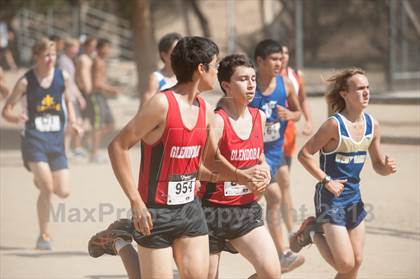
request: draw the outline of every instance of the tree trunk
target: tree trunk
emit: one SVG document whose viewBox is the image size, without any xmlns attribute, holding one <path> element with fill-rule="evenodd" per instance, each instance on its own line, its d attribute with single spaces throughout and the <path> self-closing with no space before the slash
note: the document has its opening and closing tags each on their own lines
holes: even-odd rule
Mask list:
<svg viewBox="0 0 420 279">
<path fill-rule="evenodd" d="M 191 27 L 191 23 L 189 13 L 189 4 L 184 0 L 176 0 L 176 5 L 178 9 L 178 14 L 180 14 L 182 18 L 184 23 L 185 33 L 186 36 L 191 36 L 192 32 Z"/>
<path fill-rule="evenodd" d="M 210 29 L 207 18 L 206 17 L 201 10 L 197 2 L 197 0 L 187 0 L 190 4 L 194 13 L 197 17 L 200 23 L 203 33 L 204 36 L 209 38 L 211 35 Z"/>
<path fill-rule="evenodd" d="M 153 29 L 150 6 L 150 0 L 133 0 L 134 3 L 131 23 L 134 36 L 134 55 L 137 68 L 139 98 L 143 94 L 150 74 L 156 69 L 156 60 L 157 54 L 156 47 L 156 43 L 154 38 Z"/>
<path fill-rule="evenodd" d="M 260 0 L 259 3 L 259 10 L 261 23 L 261 27 L 263 32 L 263 36 L 264 38 L 269 37 L 268 30 L 267 32 L 266 17 L 264 0 Z"/>
</svg>

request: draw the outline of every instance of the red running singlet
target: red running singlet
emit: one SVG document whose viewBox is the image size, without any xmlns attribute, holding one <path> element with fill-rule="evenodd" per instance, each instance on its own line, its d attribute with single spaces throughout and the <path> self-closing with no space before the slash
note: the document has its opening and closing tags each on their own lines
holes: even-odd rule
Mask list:
<svg viewBox="0 0 420 279">
<path fill-rule="evenodd" d="M 222 117 L 224 122 L 224 128 L 219 147 L 221 154 L 234 166 L 240 169 L 245 169 L 257 165 L 260 157 L 263 152 L 263 132 L 260 113 L 258 109 L 248 107 L 250 114 L 251 112 L 253 126 L 249 138 L 245 139 L 240 138 L 235 131 L 226 113 L 223 109 L 219 109 L 216 113 Z M 254 201 L 258 198 L 243 185 L 238 185 L 232 182 L 226 181 L 227 182 L 207 183 L 202 187 L 200 195 L 203 199 L 212 203 L 223 205 L 244 205 Z"/>
<path fill-rule="evenodd" d="M 138 189 L 143 200 L 148 207 L 168 205 L 169 206 L 174 205 L 185 204 L 193 201 L 196 195 L 195 186 L 195 182 L 199 169 L 201 154 L 207 140 L 206 117 L 206 110 L 205 101 L 198 95 L 196 99 L 199 105 L 198 119 L 193 129 L 188 129 L 184 124 L 182 120 L 179 106 L 172 90 L 160 92 L 166 96 L 168 101 L 168 110 L 166 118 L 166 126 L 163 135 L 158 141 L 151 145 L 141 141 L 141 162 Z"/>
</svg>

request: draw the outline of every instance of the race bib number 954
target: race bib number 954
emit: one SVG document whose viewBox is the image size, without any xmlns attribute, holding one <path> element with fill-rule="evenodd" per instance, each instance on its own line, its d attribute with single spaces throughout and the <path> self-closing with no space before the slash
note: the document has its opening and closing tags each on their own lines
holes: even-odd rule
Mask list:
<svg viewBox="0 0 420 279">
<path fill-rule="evenodd" d="M 196 176 L 195 174 L 191 175 L 180 175 L 174 176 L 169 179 L 168 186 L 168 192 L 167 205 L 175 205 L 184 204 L 190 202 L 194 200 Z"/>
</svg>

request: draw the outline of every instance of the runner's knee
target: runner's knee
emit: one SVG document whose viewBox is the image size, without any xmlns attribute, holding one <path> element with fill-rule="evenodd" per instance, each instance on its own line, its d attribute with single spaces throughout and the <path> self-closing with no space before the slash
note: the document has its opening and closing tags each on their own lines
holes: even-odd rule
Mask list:
<svg viewBox="0 0 420 279">
<path fill-rule="evenodd" d="M 203 269 L 198 265 L 191 265 L 187 267 L 186 267 L 182 270 L 182 274 L 180 274 L 180 276 L 181 278 L 192 279 L 198 278 L 207 279 L 207 274 L 203 274 Z"/>
<path fill-rule="evenodd" d="M 355 264 L 354 268 L 359 268 L 361 265 L 363 261 L 363 256 L 361 255 L 356 255 L 355 257 L 354 266 Z"/>
<path fill-rule="evenodd" d="M 55 190 L 54 193 L 59 197 L 63 199 L 67 198 L 68 196 L 69 198 L 70 192 L 71 191 L 65 190 Z"/>
<path fill-rule="evenodd" d="M 267 209 L 270 208 L 280 208 L 280 204 L 282 200 L 282 195 L 280 189 L 278 189 L 278 185 L 277 184 L 273 184 L 274 185 L 269 185 L 269 187 L 273 188 L 269 190 L 265 196 L 267 204 Z M 277 187 L 277 189 L 274 189 L 274 187 Z"/>
<path fill-rule="evenodd" d="M 281 270 L 280 265 L 275 265 L 271 266 L 263 266 L 256 268 L 257 275 L 257 279 L 258 278 L 277 279 L 281 277 Z"/>
<path fill-rule="evenodd" d="M 342 259 L 344 260 L 336 261 L 335 267 L 338 273 L 342 273 L 343 274 L 351 272 L 354 269 L 355 265 L 354 259 Z"/>
<path fill-rule="evenodd" d="M 51 187 L 44 187 L 40 188 L 40 196 L 43 196 L 47 198 L 47 199 L 51 199 L 53 194 L 53 188 Z"/>
</svg>

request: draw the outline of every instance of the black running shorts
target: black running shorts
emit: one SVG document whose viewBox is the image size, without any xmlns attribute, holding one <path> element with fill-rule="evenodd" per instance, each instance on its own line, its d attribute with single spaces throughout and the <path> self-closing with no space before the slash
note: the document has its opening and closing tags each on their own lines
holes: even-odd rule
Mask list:
<svg viewBox="0 0 420 279">
<path fill-rule="evenodd" d="M 222 251 L 233 253 L 237 253 L 228 242 L 228 241 L 245 235 L 256 228 L 264 225 L 261 206 L 255 201 L 248 204 L 239 206 L 222 206 L 208 202 L 204 202 L 203 208 L 206 218 L 209 231 L 209 237 L 210 253 L 218 253 Z"/>
<path fill-rule="evenodd" d="M 175 239 L 186 236 L 192 237 L 208 234 L 208 229 L 203 211 L 201 205 L 200 199 L 195 199 L 194 201 L 186 204 L 180 205 L 149 208 L 149 210 L 152 216 L 153 228 L 150 235 L 145 236 L 135 230 L 133 234 L 134 240 L 141 246 L 148 248 L 153 248 L 157 249 L 171 247 Z"/>
</svg>

